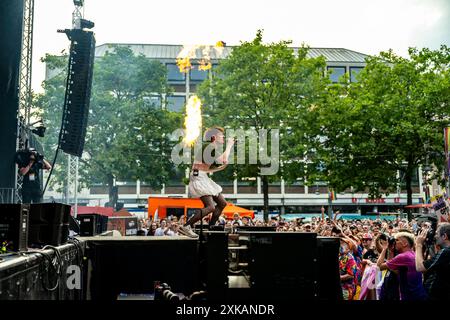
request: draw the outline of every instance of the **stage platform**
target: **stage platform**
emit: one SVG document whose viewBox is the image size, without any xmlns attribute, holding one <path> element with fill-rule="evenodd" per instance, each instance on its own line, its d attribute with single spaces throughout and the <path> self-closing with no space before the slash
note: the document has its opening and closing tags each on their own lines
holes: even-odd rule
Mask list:
<svg viewBox="0 0 450 320">
<path fill-rule="evenodd" d="M 339 240 L 335 238 L 324 238 L 308 233 L 247 232 L 238 239 L 229 239 L 229 234 L 222 231 L 206 231 L 204 241 L 183 236 L 119 236 L 99 235 L 91 237 L 75 237 L 71 242 L 43 252 L 14 253 L 9 255 L 0 255 L 0 300 L 153 300 L 155 291 L 155 283 L 166 283 L 179 297 L 189 297 L 193 292 L 206 291 L 209 301 L 245 301 L 270 299 L 280 301 L 301 299 L 335 301 L 340 299 L 341 292 L 338 269 L 338 258 Z M 79 279 L 80 288 L 70 288 L 70 267 L 78 267 L 80 272 Z"/>
</svg>

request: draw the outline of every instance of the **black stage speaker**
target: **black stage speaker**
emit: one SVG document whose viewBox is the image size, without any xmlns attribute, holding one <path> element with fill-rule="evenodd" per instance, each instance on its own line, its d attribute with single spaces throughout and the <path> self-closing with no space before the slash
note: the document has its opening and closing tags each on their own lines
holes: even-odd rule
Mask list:
<svg viewBox="0 0 450 320">
<path fill-rule="evenodd" d="M 29 204 L 0 204 L 0 244 L 6 241 L 8 250 L 16 251 L 27 250 L 28 242 L 29 211 Z"/>
<path fill-rule="evenodd" d="M 36 246 L 49 245 L 58 246 L 66 243 L 68 238 L 69 233 L 70 215 L 71 207 L 72 206 L 60 203 L 40 203 L 38 204 L 30 204 L 30 218 L 29 237 L 28 242 L 30 246 Z"/>
<path fill-rule="evenodd" d="M 80 236 L 94 236 L 103 232 L 107 231 L 108 217 L 98 214 L 84 214 L 76 216 L 80 223 Z"/>
<path fill-rule="evenodd" d="M 63 122 L 63 128 L 60 145 L 62 151 L 75 156 L 81 157 L 83 151 L 88 120 L 92 81 L 95 50 L 95 40 L 93 32 L 74 29 L 69 34 L 71 44 L 69 60 L 68 77 L 64 107 Z"/>
<path fill-rule="evenodd" d="M 252 298 L 256 298 L 264 301 L 290 301 L 313 300 L 318 299 L 318 257 L 316 248 L 317 242 L 316 233 L 281 232 L 254 232 L 249 234 L 249 266 L 251 294 Z"/>
<path fill-rule="evenodd" d="M 77 218 L 79 220 L 80 224 L 80 236 L 92 236 L 97 235 L 97 230 L 96 225 L 97 227 L 97 221 L 96 214 L 81 214 L 83 215 L 78 215 Z"/>
<path fill-rule="evenodd" d="M 2 195 L 6 197 L 7 191 L 15 188 L 15 168 L 14 157 L 16 150 L 17 126 L 17 115 L 19 104 L 19 74 L 21 54 L 23 22 L 23 1 L 17 0 L 12 1 L 0 1 L 0 41 L 1 45 L 0 54 L 0 151 L 1 158 L 0 165 L 0 202 L 2 199 Z M 12 202 L 11 195 L 2 201 L 4 202 Z"/>
<path fill-rule="evenodd" d="M 319 285 L 319 299 L 329 301 L 337 301 L 343 299 L 340 281 L 339 266 L 339 253 L 340 241 L 338 238 L 328 237 L 318 237 L 317 241 L 319 269 L 320 278 Z"/>
<path fill-rule="evenodd" d="M 126 238 L 103 239 L 103 237 L 89 241 L 87 253 L 92 270 L 88 275 L 90 285 L 88 289 L 92 300 L 115 300 L 120 293 L 137 294 L 150 294 L 154 292 L 154 282 L 167 283 L 174 293 L 183 293 L 186 297 L 197 290 L 198 276 L 198 259 L 197 240 L 184 237 L 139 237 L 139 240 L 125 240 Z"/>
<path fill-rule="evenodd" d="M 209 301 L 223 301 L 227 294 L 227 290 L 229 285 L 228 280 L 228 271 L 229 267 L 228 254 L 228 233 L 223 231 L 205 231 L 206 239 L 206 259 L 205 269 L 206 273 L 205 282 Z"/>
</svg>

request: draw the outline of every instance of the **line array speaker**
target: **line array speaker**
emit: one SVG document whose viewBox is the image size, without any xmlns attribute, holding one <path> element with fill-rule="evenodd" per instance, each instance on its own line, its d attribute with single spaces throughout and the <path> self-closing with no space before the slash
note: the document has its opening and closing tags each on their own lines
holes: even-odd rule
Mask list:
<svg viewBox="0 0 450 320">
<path fill-rule="evenodd" d="M 61 150 L 69 154 L 76 156 L 81 157 L 84 147 L 89 111 L 95 51 L 95 38 L 93 32 L 75 29 L 70 32 L 71 43 L 65 101 L 64 105 L 63 124 L 62 134 L 60 144 Z"/>
</svg>

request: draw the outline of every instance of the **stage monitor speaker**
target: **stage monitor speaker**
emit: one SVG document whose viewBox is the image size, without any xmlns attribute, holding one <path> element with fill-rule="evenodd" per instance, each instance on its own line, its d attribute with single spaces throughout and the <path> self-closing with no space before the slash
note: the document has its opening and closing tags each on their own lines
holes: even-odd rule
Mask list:
<svg viewBox="0 0 450 320">
<path fill-rule="evenodd" d="M 70 215 L 71 207 L 72 206 L 60 203 L 39 203 L 39 204 L 30 204 L 30 216 L 29 237 L 28 242 L 30 247 L 49 245 L 58 246 L 66 243 L 68 238 L 69 233 Z"/>
<path fill-rule="evenodd" d="M 71 44 L 69 60 L 68 77 L 64 107 L 63 122 L 63 127 L 60 145 L 62 151 L 75 156 L 81 157 L 83 151 L 88 120 L 91 91 L 93 72 L 95 49 L 95 41 L 94 34 L 89 31 L 79 30 L 75 29 L 70 32 Z"/>
<path fill-rule="evenodd" d="M 97 214 L 81 214 L 83 215 L 78 215 L 77 218 L 80 222 L 80 236 L 93 236 L 97 235 Z"/>
<path fill-rule="evenodd" d="M 29 214 L 29 204 L 0 204 L 0 244 L 6 243 L 7 250 L 18 251 L 27 250 L 28 240 Z"/>
<path fill-rule="evenodd" d="M 36 204 L 30 204 L 30 223 L 35 224 L 69 224 L 71 208 L 71 206 L 66 204 L 60 203 L 40 203 Z"/>
<path fill-rule="evenodd" d="M 19 82 L 22 41 L 23 19 L 23 5 L 24 1 L 0 1 L 0 40 L 1 44 L 0 55 L 0 151 L 1 158 L 0 165 L 0 202 L 7 203 L 13 203 L 13 193 L 15 186 L 15 179 L 16 173 L 14 159 L 16 150 L 17 128 L 17 117 L 19 106 Z"/>
<path fill-rule="evenodd" d="M 316 248 L 317 242 L 315 233 L 279 232 L 254 232 L 249 234 L 249 264 L 250 284 L 253 297 L 267 301 L 290 301 L 313 300 L 318 299 L 318 273 L 317 252 Z"/>
<path fill-rule="evenodd" d="M 98 215 L 97 220 L 96 228 L 97 234 L 101 234 L 107 231 L 108 223 L 108 216 L 102 215 Z"/>
<path fill-rule="evenodd" d="M 98 214 L 84 214 L 78 215 L 77 219 L 80 221 L 80 236 L 94 236 L 103 232 L 107 231 L 108 223 L 108 217 Z"/>
</svg>

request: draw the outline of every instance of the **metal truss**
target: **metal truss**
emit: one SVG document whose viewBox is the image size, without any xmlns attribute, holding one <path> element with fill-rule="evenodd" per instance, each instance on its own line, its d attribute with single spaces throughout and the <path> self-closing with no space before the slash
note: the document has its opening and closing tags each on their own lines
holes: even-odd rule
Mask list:
<svg viewBox="0 0 450 320">
<path fill-rule="evenodd" d="M 69 204 L 73 203 L 74 207 L 74 217 L 78 216 L 77 215 L 78 197 L 78 180 L 79 158 L 68 154 L 67 175 L 67 180 L 66 184 L 65 195 L 66 203 Z M 72 25 L 73 29 L 81 29 L 81 19 L 83 19 L 84 13 L 83 1 L 74 1 L 75 8 L 72 14 Z"/>
<path fill-rule="evenodd" d="M 21 51 L 19 85 L 19 108 L 17 116 L 17 131 L 16 150 L 22 149 L 26 147 L 25 144 L 27 132 L 26 128 L 30 124 L 32 101 L 32 90 L 31 86 L 32 72 L 32 54 L 33 34 L 34 12 L 34 0 L 23 0 L 24 7 L 23 14 L 22 50 Z M 18 168 L 16 164 L 15 185 L 14 202 L 22 202 L 21 192 L 22 186 L 22 176 L 18 174 Z"/>
<path fill-rule="evenodd" d="M 67 178 L 65 192 L 65 200 L 67 204 L 74 204 L 74 217 L 78 216 L 77 215 L 78 197 L 78 182 L 79 162 L 79 158 L 71 155 L 67 155 L 68 159 L 68 163 Z"/>
</svg>

